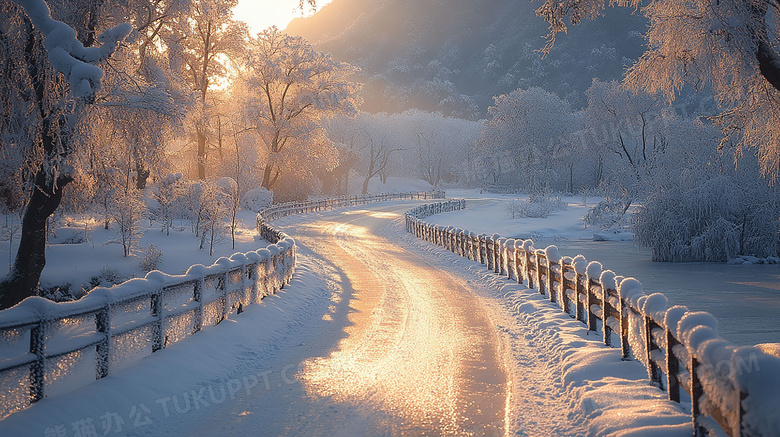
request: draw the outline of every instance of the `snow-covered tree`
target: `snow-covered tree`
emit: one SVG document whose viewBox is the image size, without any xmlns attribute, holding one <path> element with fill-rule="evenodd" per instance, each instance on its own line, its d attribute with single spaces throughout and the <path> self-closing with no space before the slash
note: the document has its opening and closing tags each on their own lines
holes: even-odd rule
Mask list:
<svg viewBox="0 0 780 437">
<path fill-rule="evenodd" d="M 550 28 L 548 49 L 554 43 L 556 35 L 567 30 L 566 17 L 573 24 L 599 16 L 607 4 L 625 6 L 637 9 L 649 19 L 650 27 L 646 33 L 647 50 L 626 74 L 625 83 L 632 88 L 662 93 L 671 101 L 686 85 L 699 90 L 711 90 L 720 107 L 719 114 L 714 118 L 722 128 L 724 136 L 723 143 L 735 142 L 738 152 L 750 148 L 756 148 L 762 173 L 777 178 L 780 173 L 780 42 L 777 30 L 780 20 L 776 2 L 731 0 L 718 1 L 698 0 L 684 2 L 664 0 L 651 0 L 647 2 L 609 0 L 547 0 L 536 12 L 548 21 Z"/>
<path fill-rule="evenodd" d="M 350 173 L 354 170 L 358 170 L 361 158 L 357 150 L 362 142 L 360 138 L 362 131 L 359 121 L 360 117 L 334 116 L 323 120 L 323 125 L 327 133 L 328 138 L 334 143 L 338 154 L 338 163 L 333 168 L 326 170 L 323 182 L 323 194 L 340 195 L 348 194 L 349 181 Z"/>
<path fill-rule="evenodd" d="M 589 104 L 585 111 L 585 129 L 579 139 L 586 142 L 602 167 L 598 174 L 598 184 L 607 189 L 614 200 L 624 202 L 624 210 L 628 208 L 635 199 L 644 195 L 647 191 L 649 180 L 658 170 L 658 161 L 667 150 L 669 145 L 667 137 L 670 133 L 670 125 L 678 119 L 671 107 L 667 106 L 663 100 L 643 92 L 633 92 L 617 82 L 606 83 L 595 80 L 587 92 Z"/>
<path fill-rule="evenodd" d="M 577 120 L 566 101 L 536 86 L 525 90 L 519 89 L 508 94 L 494 97 L 495 105 L 488 109 L 489 119 L 485 122 L 482 134 L 477 142 L 477 146 L 493 176 L 494 182 L 498 182 L 501 175 L 508 172 L 515 172 L 515 184 L 531 192 L 538 192 L 552 187 L 556 180 L 560 180 L 565 175 L 557 173 L 564 169 L 560 167 L 570 142 L 570 136 L 577 128 Z"/>
<path fill-rule="evenodd" d="M 20 245 L 14 266 L 8 276 L 0 285 L 0 308 L 8 307 L 36 293 L 40 275 L 45 265 L 45 240 L 47 219 L 59 207 L 65 186 L 73 180 L 74 166 L 69 160 L 80 140 L 72 133 L 88 105 L 95 102 L 102 87 L 103 71 L 98 65 L 110 57 L 131 29 L 130 24 L 112 22 L 101 15 L 100 2 L 76 2 L 66 5 L 54 3 L 56 15 L 73 18 L 73 10 L 79 10 L 79 21 L 68 23 L 54 19 L 48 5 L 42 0 L 16 0 L 0 2 L 0 43 L 5 66 L 0 79 L 4 102 L 11 102 L 10 123 L 2 125 L 3 148 L 24 156 L 29 177 L 25 177 L 30 195 L 23 221 Z"/>
<path fill-rule="evenodd" d="M 181 173 L 167 175 L 166 178 L 159 180 L 157 184 L 153 187 L 153 196 L 157 204 L 155 208 L 150 212 L 154 220 L 161 224 L 162 231 L 169 235 L 174 223 L 175 219 L 183 216 L 184 209 L 182 203 L 182 199 L 186 192 L 187 186 L 182 180 Z"/>
<path fill-rule="evenodd" d="M 210 92 L 218 81 L 228 76 L 227 60 L 238 57 L 244 50 L 244 43 L 247 31 L 244 24 L 234 18 L 232 10 L 237 5 L 237 0 L 191 0 L 192 6 L 189 13 L 176 16 L 171 33 L 166 36 L 166 44 L 173 53 L 185 79 L 197 96 L 198 105 L 190 115 L 194 126 L 197 148 L 196 159 L 197 175 L 199 179 L 206 179 L 206 163 L 208 151 L 209 133 L 208 125 L 211 117 Z"/>
<path fill-rule="evenodd" d="M 224 221 L 230 214 L 231 197 L 222 187 L 218 182 L 205 182 L 201 183 L 201 189 L 199 201 L 199 207 L 200 244 L 199 249 L 203 249 L 207 241 L 209 246 L 209 256 L 213 255 L 214 243 L 221 237 L 225 235 L 226 231 L 229 227 L 225 225 Z"/>
<path fill-rule="evenodd" d="M 333 155 L 336 151 L 331 142 L 327 140 L 319 123 L 321 117 L 334 114 L 353 116 L 357 113 L 358 86 L 346 78 L 355 71 L 354 67 L 335 61 L 328 55 L 318 52 L 304 39 L 285 35 L 274 27 L 259 34 L 250 41 L 248 58 L 244 68 L 242 82 L 248 114 L 265 149 L 265 161 L 261 187 L 272 190 L 284 175 L 303 171 L 301 156 L 306 155 L 309 166 L 317 161 L 317 156 L 324 157 Z"/>
<path fill-rule="evenodd" d="M 118 237 L 118 241 L 122 244 L 124 257 L 130 256 L 135 248 L 142 235 L 140 227 L 141 221 L 145 218 L 148 211 L 139 191 L 132 187 L 127 187 L 114 192 L 110 204 L 109 214 L 118 227 L 117 231 Z"/>
</svg>

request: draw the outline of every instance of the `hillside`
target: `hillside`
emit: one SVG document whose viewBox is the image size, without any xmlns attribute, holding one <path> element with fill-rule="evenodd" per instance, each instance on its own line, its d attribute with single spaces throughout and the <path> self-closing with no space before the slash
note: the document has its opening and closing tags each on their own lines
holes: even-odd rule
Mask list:
<svg viewBox="0 0 780 437">
<path fill-rule="evenodd" d="M 318 50 L 332 53 L 335 58 L 358 66 L 363 70 L 356 79 L 366 84 L 364 109 L 370 111 L 398 111 L 413 107 L 459 116 L 481 116 L 492 102 L 492 97 L 522 87 L 539 86 L 564 96 L 577 108 L 585 103 L 584 93 L 594 77 L 604 80 L 620 79 L 626 65 L 642 53 L 644 43 L 641 34 L 647 26 L 644 18 L 632 15 L 628 9 L 609 9 L 605 17 L 576 26 L 566 35 L 560 35 L 552 52 L 545 58 L 537 51 L 544 46 L 547 24 L 533 12 L 540 2 L 504 0 L 334 0 L 311 17 L 295 19 L 286 29 L 288 33 L 302 36 L 313 43 Z"/>
</svg>

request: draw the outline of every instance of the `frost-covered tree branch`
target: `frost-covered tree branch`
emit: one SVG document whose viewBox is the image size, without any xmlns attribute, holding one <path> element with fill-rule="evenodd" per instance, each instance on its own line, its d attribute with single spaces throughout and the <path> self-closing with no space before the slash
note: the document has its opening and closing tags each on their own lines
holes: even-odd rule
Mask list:
<svg viewBox="0 0 780 437">
<path fill-rule="evenodd" d="M 12 0 L 23 7 L 34 27 L 44 35 L 44 45 L 48 52 L 48 60 L 55 69 L 65 75 L 70 85 L 71 93 L 76 97 L 86 98 L 91 100 L 100 89 L 103 71 L 94 64 L 104 60 L 112 55 L 120 42 L 129 34 L 133 27 L 128 23 L 123 23 L 107 30 L 98 36 L 97 40 L 103 44 L 95 47 L 85 47 L 76 37 L 76 31 L 68 25 L 52 18 L 48 6 L 44 0 Z"/>
<path fill-rule="evenodd" d="M 648 49 L 627 72 L 625 83 L 633 89 L 663 94 L 671 102 L 685 87 L 712 92 L 720 108 L 720 113 L 712 119 L 721 125 L 724 137 L 722 145 L 733 142 L 739 149 L 757 149 L 762 173 L 773 178 L 780 177 L 780 60 L 778 30 L 780 23 L 776 2 L 768 0 L 696 0 L 684 2 L 673 0 L 652 0 L 641 4 L 636 0 L 547 0 L 536 12 L 549 23 L 548 51 L 554 42 L 557 34 L 567 30 L 566 20 L 575 25 L 585 19 L 597 18 L 607 5 L 634 7 L 649 19 L 650 25 L 646 35 Z"/>
</svg>

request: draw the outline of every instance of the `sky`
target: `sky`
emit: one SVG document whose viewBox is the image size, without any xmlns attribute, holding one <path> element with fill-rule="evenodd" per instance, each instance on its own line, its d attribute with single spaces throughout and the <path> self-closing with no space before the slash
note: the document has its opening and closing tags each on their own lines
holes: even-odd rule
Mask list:
<svg viewBox="0 0 780 437">
<path fill-rule="evenodd" d="M 236 18 L 245 22 L 249 25 L 253 35 L 275 24 L 280 29 L 284 29 L 291 20 L 296 17 L 300 17 L 302 13 L 298 8 L 299 0 L 240 0 L 234 11 Z M 318 0 L 316 5 L 320 8 L 332 0 Z M 304 15 L 311 15 L 311 9 L 306 5 L 303 12 Z"/>
</svg>

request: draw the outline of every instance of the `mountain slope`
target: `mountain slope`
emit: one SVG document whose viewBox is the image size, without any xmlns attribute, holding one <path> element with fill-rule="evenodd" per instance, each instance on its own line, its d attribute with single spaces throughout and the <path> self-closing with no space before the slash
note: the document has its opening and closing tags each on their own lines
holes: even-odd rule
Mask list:
<svg viewBox="0 0 780 437">
<path fill-rule="evenodd" d="M 362 70 L 357 79 L 366 84 L 364 109 L 370 111 L 397 111 L 415 107 L 460 116 L 482 116 L 495 95 L 509 92 L 520 87 L 541 86 L 566 98 L 576 107 L 585 104 L 584 91 L 595 77 L 605 81 L 620 78 L 626 65 L 643 53 L 643 40 L 640 34 L 646 27 L 646 21 L 624 9 L 608 10 L 605 17 L 573 27 L 568 34 L 559 36 L 553 51 L 544 59 L 538 50 L 544 47 L 547 24 L 533 12 L 539 3 L 510 0 L 334 0 L 311 17 L 295 19 L 286 29 L 287 33 L 303 36 L 319 50 L 332 53 L 334 58 L 359 66 Z"/>
</svg>

